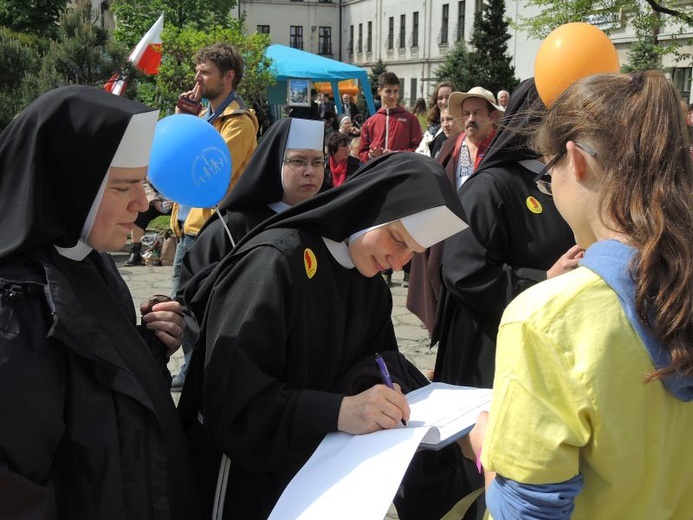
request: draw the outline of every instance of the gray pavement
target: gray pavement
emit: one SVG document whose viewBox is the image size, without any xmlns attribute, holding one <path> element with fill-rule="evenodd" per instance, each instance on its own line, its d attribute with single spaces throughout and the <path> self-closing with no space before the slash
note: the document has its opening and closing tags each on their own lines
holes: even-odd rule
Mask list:
<svg viewBox="0 0 693 520">
<path fill-rule="evenodd" d="M 401 287 L 402 272 L 395 272 L 392 277 L 393 285 L 391 289 L 393 297 L 393 308 L 392 317 L 399 346 L 402 353 L 425 374 L 433 369 L 435 361 L 436 349 L 429 349 L 429 335 L 419 319 L 406 309 L 406 288 Z M 170 294 L 172 268 L 160 266 L 144 266 L 131 267 L 123 265 L 129 254 L 123 252 L 118 252 L 112 254 L 122 276 L 130 289 L 136 311 L 139 317 L 139 305 L 141 301 L 149 299 L 153 294 Z M 182 348 L 171 357 L 169 368 L 173 375 L 177 374 L 183 361 Z M 398 517 L 393 505 L 384 520 L 397 520 Z M 175 392 L 171 394 L 176 402 L 180 394 Z"/>
</svg>

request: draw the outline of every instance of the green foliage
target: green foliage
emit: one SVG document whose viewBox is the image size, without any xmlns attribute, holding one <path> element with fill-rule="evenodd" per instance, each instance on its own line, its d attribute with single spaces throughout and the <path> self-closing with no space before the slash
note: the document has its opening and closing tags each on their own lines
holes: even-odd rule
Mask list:
<svg viewBox="0 0 693 520">
<path fill-rule="evenodd" d="M 269 36 L 260 34 L 244 35 L 243 20 L 238 20 L 228 17 L 226 26 L 212 25 L 202 30 L 187 28 L 165 27 L 162 39 L 164 53 L 159 73 L 156 80 L 159 98 L 158 105 L 163 113 L 172 113 L 177 99 L 180 93 L 191 89 L 194 84 L 195 67 L 194 56 L 197 50 L 217 42 L 225 42 L 231 44 L 242 54 L 244 61 L 244 76 L 237 90 L 250 106 L 254 101 L 262 99 L 268 87 L 276 81 L 271 68 L 271 61 L 264 55 L 269 43 Z"/>
<path fill-rule="evenodd" d="M 473 74 L 469 67 L 469 53 L 463 40 L 461 40 L 448 50 L 445 61 L 434 71 L 438 81 L 451 81 L 456 87 L 457 91 L 467 91 L 479 83 L 474 83 L 475 79 L 471 79 L 472 83 L 467 87 L 468 82 L 467 78 L 473 78 Z"/>
<path fill-rule="evenodd" d="M 93 17 L 90 0 L 79 0 L 76 6 L 65 11 L 61 17 L 57 38 L 50 43 L 50 47 L 41 60 L 41 67 L 37 73 L 28 75 L 25 86 L 32 97 L 47 90 L 71 84 L 78 84 L 102 87 L 118 68 L 119 64 L 127 61 L 127 50 L 112 40 L 107 31 L 93 24 Z"/>
<path fill-rule="evenodd" d="M 23 83 L 25 75 L 36 70 L 39 62 L 39 55 L 35 49 L 8 34 L 0 33 L 0 129 L 4 128 L 11 120 L 24 106 L 23 95 Z"/>
<path fill-rule="evenodd" d="M 30 33 L 45 37 L 51 37 L 55 35 L 58 27 L 57 23 L 67 4 L 67 0 L 0 0 L 0 25 L 20 33 Z"/>
<path fill-rule="evenodd" d="M 657 32 L 658 30 L 658 19 L 648 16 L 639 16 L 633 19 L 637 36 L 637 40 L 630 46 L 628 54 L 628 63 L 622 65 L 621 70 L 624 72 L 629 72 L 656 69 L 661 68 L 661 57 L 663 53 L 671 52 L 667 46 L 658 44 Z"/>
<path fill-rule="evenodd" d="M 586 22 L 603 24 L 607 25 L 618 21 L 623 13 L 632 12 L 634 8 L 639 12 L 639 3 L 633 0 L 527 0 L 524 5 L 528 7 L 533 6 L 540 8 L 540 12 L 530 17 L 521 17 L 517 27 L 526 31 L 534 38 L 543 39 L 553 30 L 561 25 L 572 22 Z"/>
<path fill-rule="evenodd" d="M 693 27 L 693 17 L 685 2 L 670 2 L 662 3 L 655 0 L 640 1 L 632 0 L 527 0 L 526 7 L 538 7 L 541 11 L 531 17 L 522 17 L 516 27 L 526 31 L 533 37 L 542 39 L 559 26 L 571 22 L 587 22 L 598 26 L 608 34 L 614 28 L 618 28 L 628 25 L 634 27 L 638 40 L 629 51 L 629 64 L 624 65 L 623 70 L 640 70 L 648 66 L 660 68 L 661 56 L 672 55 L 673 61 L 691 61 L 691 54 L 683 51 L 681 46 L 690 44 L 690 39 L 687 35 Z M 674 38 L 663 41 L 657 36 L 666 27 L 667 32 L 674 32 Z M 676 40 L 681 37 L 682 43 Z M 676 7 L 685 8 L 680 10 Z"/>
<path fill-rule="evenodd" d="M 507 56 L 507 43 L 510 38 L 508 31 L 508 23 L 505 18 L 505 5 L 503 0 L 489 0 L 475 16 L 472 35 L 470 43 L 472 50 L 468 50 L 463 41 L 458 42 L 448 53 L 444 62 L 436 71 L 436 75 L 440 81 L 445 80 L 451 80 L 459 91 L 467 91 L 476 86 L 481 86 L 493 92 L 503 89 L 511 92 L 519 84 L 519 80 L 515 77 L 514 68 L 511 64 L 511 57 Z"/>
<path fill-rule="evenodd" d="M 135 46 L 141 38 L 161 14 L 164 13 L 165 26 L 172 26 L 180 29 L 187 27 L 204 30 L 210 25 L 224 23 L 232 9 L 236 4 L 236 0 L 114 0 L 112 10 L 117 19 L 117 27 L 115 33 L 116 39 L 131 48 Z"/>
<path fill-rule="evenodd" d="M 383 62 L 381 58 L 376 63 L 371 69 L 371 73 L 369 73 L 368 77 L 372 93 L 376 96 L 378 85 L 378 79 L 381 73 L 387 72 L 387 66 Z"/>
</svg>

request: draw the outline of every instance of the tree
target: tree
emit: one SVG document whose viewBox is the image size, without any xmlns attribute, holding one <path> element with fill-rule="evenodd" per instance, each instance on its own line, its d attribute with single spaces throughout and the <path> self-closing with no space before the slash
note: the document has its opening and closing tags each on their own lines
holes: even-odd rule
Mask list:
<svg viewBox="0 0 693 520">
<path fill-rule="evenodd" d="M 567 2 L 560 0 L 527 0 L 526 5 L 541 8 L 540 12 L 530 17 L 521 17 L 517 26 L 536 38 L 542 39 L 555 28 L 570 22 L 587 22 L 600 27 L 608 34 L 612 28 L 628 25 L 634 26 L 638 40 L 629 54 L 630 64 L 623 69 L 638 69 L 648 63 L 658 67 L 663 55 L 673 54 L 675 61 L 690 60 L 692 55 L 681 51 L 682 44 L 672 37 L 663 42 L 658 36 L 665 26 L 668 32 L 680 35 L 689 32 L 693 26 L 693 16 L 685 3 L 667 2 L 667 6 L 656 0 L 646 0 L 642 2 L 635 0 L 612 0 L 608 2 L 593 0 L 574 0 Z M 686 7 L 686 9 L 675 9 L 676 6 Z M 689 43 L 689 38 L 685 38 L 685 43 Z M 654 52 L 659 57 L 655 61 Z"/>
<path fill-rule="evenodd" d="M 130 48 L 134 47 L 159 16 L 163 12 L 166 26 L 172 26 L 180 29 L 187 27 L 204 30 L 211 25 L 224 25 L 232 9 L 236 4 L 236 0 L 115 0 L 112 6 L 113 12 L 117 19 L 117 27 L 115 31 L 116 39 Z"/>
<path fill-rule="evenodd" d="M 67 4 L 67 0 L 40 0 L 36 1 L 18 0 L 0 0 L 0 26 L 6 27 L 18 33 L 30 33 L 45 37 L 52 37 L 57 33 L 58 21 Z"/>
<path fill-rule="evenodd" d="M 245 35 L 243 21 L 228 17 L 226 25 L 211 25 L 202 30 L 187 28 L 165 27 L 162 39 L 163 56 L 159 74 L 155 77 L 158 91 L 158 105 L 164 113 L 171 113 L 181 92 L 189 90 L 194 83 L 195 68 L 194 57 L 197 50 L 216 42 L 226 42 L 231 44 L 242 54 L 244 62 L 244 75 L 237 91 L 249 105 L 264 98 L 267 88 L 276 81 L 271 69 L 271 62 L 266 56 L 265 51 L 269 44 L 269 36 L 262 34 Z"/>
<path fill-rule="evenodd" d="M 451 50 L 442 66 L 436 70 L 436 76 L 441 80 L 447 79 L 453 81 L 458 89 L 466 91 L 475 86 L 481 86 L 493 92 L 503 89 L 511 92 L 520 83 L 514 74 L 514 68 L 511 64 L 511 58 L 507 54 L 508 49 L 507 43 L 510 38 L 508 31 L 508 23 L 505 17 L 505 5 L 503 0 L 489 0 L 475 15 L 472 37 L 470 43 L 472 50 L 468 52 L 462 40 Z"/>
<path fill-rule="evenodd" d="M 125 47 L 113 41 L 106 30 L 94 25 L 95 16 L 92 12 L 90 0 L 79 0 L 76 5 L 66 10 L 60 18 L 57 39 L 50 42 L 50 47 L 41 59 L 41 65 L 38 71 L 27 76 L 24 85 L 26 91 L 25 100 L 30 102 L 37 94 L 65 85 L 78 84 L 102 87 L 121 63 L 127 63 L 128 52 Z"/>
<path fill-rule="evenodd" d="M 376 95 L 378 86 L 378 79 L 381 73 L 387 72 L 387 66 L 383 63 L 382 59 L 379 58 L 375 65 L 371 69 L 371 73 L 369 73 L 368 77 L 371 89 L 373 95 Z"/>
<path fill-rule="evenodd" d="M 436 69 L 435 74 L 438 81 L 451 81 L 455 86 L 458 91 L 467 91 L 471 88 L 479 84 L 475 82 L 473 73 L 469 70 L 469 53 L 463 40 L 461 40 L 450 49 L 449 49 L 444 62 Z"/>
<path fill-rule="evenodd" d="M 34 72 L 38 67 L 39 61 L 39 55 L 36 49 L 22 42 L 17 38 L 6 32 L 0 32 L 0 129 L 4 128 L 23 107 L 23 84 L 26 73 Z"/>
<path fill-rule="evenodd" d="M 621 70 L 624 72 L 628 72 L 657 69 L 661 68 L 661 54 L 668 52 L 669 48 L 658 44 L 657 38 L 658 28 L 658 17 L 641 16 L 634 19 L 637 40 L 630 47 L 628 54 L 628 63 L 622 65 Z"/>
</svg>

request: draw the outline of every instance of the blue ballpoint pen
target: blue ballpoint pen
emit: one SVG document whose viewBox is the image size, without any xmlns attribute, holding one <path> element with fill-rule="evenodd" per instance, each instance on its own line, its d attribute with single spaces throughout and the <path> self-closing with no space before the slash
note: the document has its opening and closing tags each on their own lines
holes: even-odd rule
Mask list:
<svg viewBox="0 0 693 520">
<path fill-rule="evenodd" d="M 379 373 L 383 383 L 389 388 L 394 390 L 394 386 L 392 381 L 387 367 L 382 357 L 379 353 L 375 353 L 375 361 L 379 371 Z M 406 421 L 403 419 L 401 419 L 401 423 L 406 427 Z"/>
</svg>

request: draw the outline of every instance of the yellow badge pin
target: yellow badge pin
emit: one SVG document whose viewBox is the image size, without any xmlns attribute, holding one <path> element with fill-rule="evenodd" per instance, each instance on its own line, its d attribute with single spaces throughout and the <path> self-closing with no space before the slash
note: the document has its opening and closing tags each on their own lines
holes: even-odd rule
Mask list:
<svg viewBox="0 0 693 520">
<path fill-rule="evenodd" d="M 535 197 L 531 196 L 529 196 L 526 200 L 526 204 L 529 210 L 533 213 L 538 214 L 542 213 L 543 209 L 541 204 Z"/>
<path fill-rule="evenodd" d="M 317 270 L 317 260 L 312 250 L 307 247 L 304 251 L 304 265 L 306 270 L 307 278 L 312 279 L 315 274 Z"/>
</svg>

